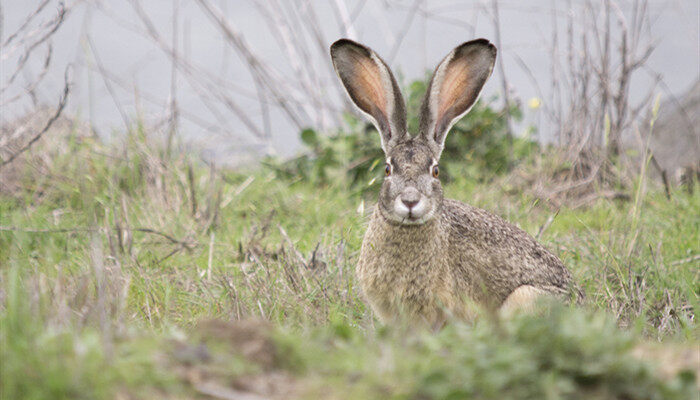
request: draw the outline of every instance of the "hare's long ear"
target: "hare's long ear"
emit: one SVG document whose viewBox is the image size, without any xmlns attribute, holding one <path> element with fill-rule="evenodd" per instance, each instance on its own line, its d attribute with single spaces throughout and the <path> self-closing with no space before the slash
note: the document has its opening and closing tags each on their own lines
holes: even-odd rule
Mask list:
<svg viewBox="0 0 700 400">
<path fill-rule="evenodd" d="M 406 134 L 406 116 L 405 105 L 399 88 L 389 68 L 374 51 L 367 47 L 347 39 L 340 39 L 331 45 L 330 52 L 334 68 L 347 92 L 354 103 L 371 121 L 380 132 L 382 147 L 385 152 L 402 137 Z"/>
<path fill-rule="evenodd" d="M 487 39 L 477 39 L 458 46 L 443 59 L 436 69 L 427 90 L 422 104 L 420 118 L 420 134 L 434 150 L 439 155 L 442 151 L 447 133 L 454 123 L 467 113 L 476 101 L 484 85 L 492 72 L 497 52 L 496 48 Z"/>
</svg>

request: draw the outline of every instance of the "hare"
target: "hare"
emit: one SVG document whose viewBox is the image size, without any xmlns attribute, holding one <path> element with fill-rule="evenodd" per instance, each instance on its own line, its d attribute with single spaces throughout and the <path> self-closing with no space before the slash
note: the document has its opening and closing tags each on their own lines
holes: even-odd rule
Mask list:
<svg viewBox="0 0 700 400">
<path fill-rule="evenodd" d="M 399 88 L 387 64 L 370 48 L 347 39 L 340 39 L 331 46 L 330 52 L 334 68 L 350 98 L 378 130 L 386 157 L 385 174 L 378 200 L 365 234 L 356 271 L 361 288 L 372 309 L 384 323 L 390 323 L 400 318 L 423 321 L 434 327 L 440 327 L 450 316 L 471 320 L 475 305 L 504 312 L 531 307 L 535 299 L 547 294 L 564 299 L 572 287 L 572 276 L 561 261 L 525 232 L 491 213 L 458 201 L 444 198 L 439 176 L 439 161 L 446 136 L 452 125 L 470 110 L 492 72 L 497 52 L 495 46 L 485 39 L 469 41 L 455 48 L 438 65 L 428 87 L 421 107 L 419 132 L 412 136 L 407 131 L 406 108 Z"/>
</svg>

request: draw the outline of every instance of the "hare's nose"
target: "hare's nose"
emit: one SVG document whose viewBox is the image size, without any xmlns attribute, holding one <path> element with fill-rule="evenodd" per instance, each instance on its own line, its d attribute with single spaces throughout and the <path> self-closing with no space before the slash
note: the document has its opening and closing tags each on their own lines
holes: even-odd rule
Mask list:
<svg viewBox="0 0 700 400">
<path fill-rule="evenodd" d="M 418 204 L 419 200 L 417 199 L 408 199 L 410 200 L 404 199 L 402 198 L 401 200 L 404 205 L 410 210 L 411 209 L 416 205 Z"/>
</svg>

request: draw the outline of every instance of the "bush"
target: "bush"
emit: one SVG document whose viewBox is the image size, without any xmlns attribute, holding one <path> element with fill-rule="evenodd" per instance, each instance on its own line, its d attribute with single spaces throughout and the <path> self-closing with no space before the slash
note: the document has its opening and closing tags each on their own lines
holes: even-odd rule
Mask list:
<svg viewBox="0 0 700 400">
<path fill-rule="evenodd" d="M 375 187 L 376 178 L 380 177 L 384 158 L 380 145 L 379 135 L 373 125 L 364 122 L 350 114 L 345 114 L 346 127 L 330 135 L 323 135 L 310 128 L 302 130 L 300 136 L 306 150 L 303 154 L 285 162 L 267 160 L 267 164 L 273 167 L 280 177 L 290 179 L 295 177 L 323 184 L 340 180 L 344 183 L 347 179 L 353 186 L 368 183 L 365 188 Z M 497 100 L 496 96 L 476 102 L 469 114 L 453 126 L 447 138 L 441 161 L 447 165 L 445 179 L 450 180 L 450 174 L 456 173 L 457 168 L 481 179 L 510 171 L 518 160 L 527 157 L 538 145 L 528 138 L 514 138 L 508 135 L 508 120 L 505 112 L 497 110 L 493 105 Z M 418 117 L 421 102 L 427 86 L 427 80 L 416 80 L 407 87 L 408 129 L 413 134 L 417 133 L 419 124 Z M 509 110 L 511 118 L 517 122 L 523 114 L 517 105 Z"/>
<path fill-rule="evenodd" d="M 529 399 L 697 399 L 696 374 L 690 369 L 677 371 L 673 376 L 659 377 L 652 365 L 640 361 L 634 353 L 640 346 L 634 333 L 618 329 L 614 320 L 602 313 L 592 313 L 555 305 L 548 313 L 540 316 L 522 315 L 509 320 L 481 319 L 470 325 L 451 323 L 437 334 L 428 332 L 423 333 L 403 327 L 386 329 L 368 341 L 361 329 L 332 327 L 307 342 L 288 335 L 287 344 L 291 342 L 292 354 L 301 358 L 309 370 L 322 376 L 319 392 L 327 398 L 360 399 Z"/>
</svg>

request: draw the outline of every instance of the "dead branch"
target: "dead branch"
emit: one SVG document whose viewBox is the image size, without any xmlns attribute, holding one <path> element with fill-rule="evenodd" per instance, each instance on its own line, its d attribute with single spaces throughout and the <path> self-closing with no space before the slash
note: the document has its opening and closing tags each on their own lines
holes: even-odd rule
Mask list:
<svg viewBox="0 0 700 400">
<path fill-rule="evenodd" d="M 507 134 L 510 138 L 512 136 L 511 117 L 510 115 L 511 111 L 511 102 L 508 83 L 503 62 L 503 53 L 497 59 L 497 65 L 501 79 L 501 84 L 503 93 L 504 107 L 504 111 L 506 118 L 507 130 Z M 502 48 L 500 15 L 499 10 L 498 0 L 492 0 L 492 18 L 495 34 L 495 46 L 500 49 Z"/>
<path fill-rule="evenodd" d="M 257 84 L 262 85 L 269 91 L 276 103 L 283 109 L 290 120 L 300 130 L 303 126 L 301 118 L 295 111 L 291 109 L 279 87 L 273 86 L 284 81 L 281 79 L 275 79 L 269 68 L 254 54 L 241 35 L 231 27 L 224 15 L 207 0 L 196 0 L 208 17 L 214 21 L 224 35 L 227 41 L 246 62 L 250 72 Z"/>
<path fill-rule="evenodd" d="M 71 86 L 69 75 L 70 68 L 67 68 L 64 75 L 64 88 L 55 111 L 51 118 L 47 121 L 42 129 L 38 132 L 25 144 L 18 150 L 13 153 L 5 160 L 0 160 L 0 168 L 4 167 L 16 159 L 21 154 L 26 151 L 40 139 L 51 127 L 61 115 L 66 105 Z"/>
<path fill-rule="evenodd" d="M 396 38 L 392 46 L 388 59 L 389 63 L 393 62 L 397 54 L 403 40 L 411 26 L 416 15 L 422 0 L 415 0 L 412 4 L 408 14 L 401 27 L 395 37 Z"/>
<path fill-rule="evenodd" d="M 129 119 L 126 113 L 121 106 L 121 104 L 118 100 L 115 92 L 109 80 L 105 78 L 105 68 L 97 51 L 96 47 L 93 42 L 91 37 L 87 35 L 86 40 L 96 66 L 102 78 L 106 88 L 116 107 L 121 117 L 125 127 L 126 131 L 129 131 Z"/>
<path fill-rule="evenodd" d="M 631 183 L 630 174 L 637 173 L 621 166 L 623 138 L 629 137 L 648 111 L 656 90 L 658 79 L 652 81 L 646 89 L 646 94 L 638 100 L 632 100 L 630 82 L 639 72 L 648 68 L 646 64 L 656 45 L 649 36 L 649 19 L 648 0 L 634 0 L 624 14 L 615 0 L 596 2 L 587 0 L 581 3 L 568 3 L 568 11 L 564 16 L 556 10 L 556 4 L 552 2 L 552 37 L 549 50 L 551 61 L 549 92 L 543 95 L 550 100 L 542 103 L 542 110 L 554 129 L 554 136 L 564 155 L 564 161 L 571 167 L 555 173 L 555 190 L 546 191 L 546 198 L 557 196 L 557 204 L 569 197 L 581 199 L 575 204 L 585 204 L 595 198 L 624 198 L 614 188 Z M 560 29 L 561 21 L 566 22 L 566 29 Z M 598 195 L 591 193 L 602 190 Z"/>
<path fill-rule="evenodd" d="M 99 232 L 104 228 L 94 227 L 76 227 L 66 228 L 44 229 L 23 228 L 12 226 L 0 226 L 0 231 L 7 232 L 40 233 L 44 233 L 48 234 L 55 233 L 82 233 Z M 163 238 L 170 242 L 188 250 L 197 246 L 189 240 L 185 239 L 178 239 L 171 235 L 151 228 L 127 228 L 131 231 L 152 234 Z M 112 230 L 119 232 L 121 228 L 115 226 Z"/>
<path fill-rule="evenodd" d="M 44 24 L 38 32 L 30 32 L 26 35 L 22 37 L 18 41 L 14 46 L 9 48 L 5 45 L 2 46 L 2 61 L 12 56 L 16 49 L 24 46 L 24 51 L 19 57 L 15 68 L 10 77 L 0 90 L 0 93 L 5 92 L 12 84 L 23 69 L 35 50 L 41 45 L 47 43 L 62 25 L 68 11 L 62 1 L 60 2 L 58 11 L 56 17 Z M 30 42 L 30 39 L 35 36 L 40 36 L 35 40 Z M 11 43 L 10 39 L 13 39 L 18 36 L 13 36 L 6 42 Z M 37 14 L 32 14 L 29 19 L 33 18 Z M 18 30 L 17 34 L 21 33 Z"/>
<path fill-rule="evenodd" d="M 6 47 L 11 44 L 13 40 L 18 38 L 24 32 L 38 14 L 39 15 L 41 12 L 50 1 L 51 0 L 43 0 L 35 9 L 34 11 L 27 16 L 22 24 L 17 29 L 13 34 L 9 35 L 5 42 L 0 41 L 2 43 L 2 47 Z"/>
</svg>

